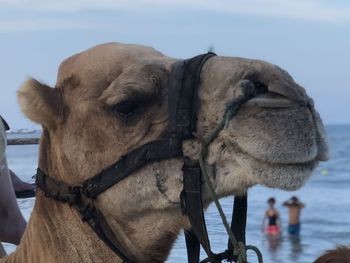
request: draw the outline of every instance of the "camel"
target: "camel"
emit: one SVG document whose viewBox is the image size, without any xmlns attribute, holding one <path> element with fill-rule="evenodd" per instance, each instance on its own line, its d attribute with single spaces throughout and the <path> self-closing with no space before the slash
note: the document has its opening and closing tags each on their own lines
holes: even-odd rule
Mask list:
<svg viewBox="0 0 350 263">
<path fill-rule="evenodd" d="M 43 133 L 40 141 L 39 167 L 52 177 L 73 185 L 79 184 L 113 163 L 131 150 L 160 137 L 168 127 L 168 81 L 172 66 L 178 60 L 164 55 L 152 48 L 138 45 L 115 43 L 107 43 L 90 48 L 65 60 L 59 67 L 56 86 L 52 88 L 33 79 L 28 79 L 18 91 L 18 100 L 24 114 L 33 121 L 42 125 Z M 221 118 L 228 102 L 241 94 L 249 86 L 259 83 L 266 88 L 266 92 L 246 102 L 210 145 L 206 161 L 211 179 L 218 197 L 243 194 L 252 186 L 259 184 L 269 187 L 292 190 L 302 187 L 318 163 L 328 158 L 328 149 L 323 125 L 319 115 L 315 110 L 312 100 L 287 72 L 276 66 L 263 61 L 233 57 L 216 56 L 209 59 L 203 66 L 198 92 L 197 134 L 204 136 L 213 130 Z M 164 262 L 181 230 L 189 227 L 188 219 L 181 213 L 179 196 L 182 189 L 182 158 L 173 158 L 147 164 L 97 197 L 95 202 L 104 214 L 114 233 L 122 241 L 120 245 L 135 262 Z M 33 211 L 24 235 L 16 251 L 0 261 L 1 263 L 20 262 L 30 263 L 51 262 L 123 262 L 96 235 L 82 220 L 74 208 L 46 197 L 42 191 L 38 189 Z M 182 147 L 185 155 L 196 159 L 200 150 L 200 143 L 195 139 L 184 141 Z M 212 201 L 205 186 L 202 198 L 206 206 Z"/>
</svg>

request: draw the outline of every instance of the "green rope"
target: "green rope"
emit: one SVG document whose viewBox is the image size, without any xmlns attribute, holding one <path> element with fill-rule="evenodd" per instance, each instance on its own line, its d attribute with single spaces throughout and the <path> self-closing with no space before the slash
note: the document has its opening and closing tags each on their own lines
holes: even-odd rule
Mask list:
<svg viewBox="0 0 350 263">
<path fill-rule="evenodd" d="M 206 168 L 205 158 L 206 158 L 209 146 L 213 140 L 217 137 L 220 131 L 225 127 L 227 127 L 228 123 L 237 112 L 242 104 L 254 96 L 256 94 L 250 93 L 239 97 L 226 105 L 226 109 L 222 120 L 213 131 L 205 138 L 200 137 L 199 135 L 195 134 L 194 135 L 202 145 L 201 151 L 199 155 L 199 162 L 205 181 L 210 193 L 219 213 L 227 233 L 232 244 L 234 249 L 234 255 L 237 256 L 238 263 L 247 263 L 247 250 L 252 250 L 256 253 L 259 263 L 263 263 L 262 255 L 258 248 L 254 246 L 250 245 L 246 245 L 242 242 L 238 242 L 231 230 L 226 217 L 220 204 L 214 188 L 212 184 Z"/>
<path fill-rule="evenodd" d="M 227 221 L 226 217 L 218 200 L 218 198 L 213 187 L 212 183 L 210 182 L 210 178 L 205 167 L 205 162 L 204 164 L 203 156 L 200 156 L 199 159 L 200 166 L 210 193 L 214 201 L 219 213 L 221 217 L 227 233 L 232 244 L 234 248 L 234 254 L 239 257 L 238 258 L 238 263 L 242 263 L 246 262 L 246 257 L 245 248 L 242 249 L 242 243 L 237 241 L 237 240 L 233 234 Z"/>
<path fill-rule="evenodd" d="M 263 257 L 260 251 L 257 247 L 250 245 L 246 245 L 245 247 L 246 251 L 249 250 L 253 250 L 256 254 L 258 258 L 258 262 L 261 263 L 259 262 L 263 262 Z"/>
</svg>

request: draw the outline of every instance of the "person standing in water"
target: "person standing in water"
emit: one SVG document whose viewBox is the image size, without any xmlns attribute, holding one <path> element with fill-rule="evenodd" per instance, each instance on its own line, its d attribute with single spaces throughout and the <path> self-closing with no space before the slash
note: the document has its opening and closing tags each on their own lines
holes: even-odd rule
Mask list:
<svg viewBox="0 0 350 263">
<path fill-rule="evenodd" d="M 269 207 L 265 212 L 263 219 L 262 226 L 262 231 L 267 233 L 269 235 L 279 235 L 281 231 L 280 230 L 281 223 L 280 218 L 279 212 L 274 208 L 275 202 L 275 198 L 271 197 L 272 198 L 269 198 L 267 202 L 269 206 Z M 266 227 L 266 221 L 268 222 Z"/>
<path fill-rule="evenodd" d="M 8 170 L 10 174 L 11 179 L 13 188 L 14 188 L 16 198 L 26 198 L 35 197 L 35 184 L 33 184 L 27 183 L 21 180 L 12 170 L 8 168 Z M 4 162 L 5 161 L 1 159 L 6 147 L 6 134 L 3 132 L 9 130 L 10 128 L 6 121 L 3 119 L 1 115 L 0 116 L 0 121 L 3 127 L 0 127 L 0 137 L 1 135 L 0 142 L 0 161 Z"/>
<path fill-rule="evenodd" d="M 6 152 L 6 132 L 5 134 L 6 124 L 0 118 L 0 242 L 5 242 L 12 243 L 18 245 L 23 234 L 24 230 L 26 226 L 26 222 L 17 204 L 16 199 L 15 192 L 12 184 L 10 172 L 7 165 Z"/>
<path fill-rule="evenodd" d="M 289 212 L 289 216 L 288 233 L 291 235 L 298 236 L 300 233 L 301 224 L 300 223 L 300 217 L 301 211 L 305 206 L 302 202 L 301 203 L 295 195 L 288 200 L 282 203 L 282 205 L 288 208 Z"/>
<path fill-rule="evenodd" d="M 16 196 L 19 198 L 35 197 L 35 186 L 24 182 L 13 172 L 8 168 L 6 154 L 6 148 L 7 144 L 6 131 L 9 127 L 5 120 L 0 115 L 0 242 L 6 242 L 18 245 L 24 232 L 26 226 L 26 222 L 17 204 Z"/>
</svg>

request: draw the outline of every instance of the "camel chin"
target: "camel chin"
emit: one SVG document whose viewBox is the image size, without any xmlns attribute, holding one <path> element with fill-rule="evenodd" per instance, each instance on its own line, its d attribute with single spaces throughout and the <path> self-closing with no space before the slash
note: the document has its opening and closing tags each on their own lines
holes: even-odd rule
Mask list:
<svg viewBox="0 0 350 263">
<path fill-rule="evenodd" d="M 271 188 L 278 188 L 282 190 L 292 191 L 300 188 L 306 183 L 307 179 L 311 176 L 313 171 L 317 164 L 318 163 L 314 161 L 305 163 L 293 164 L 285 165 L 287 164 L 276 164 L 272 165 L 267 163 L 261 162 L 260 167 L 264 170 L 255 171 L 255 176 L 261 180 L 261 184 Z"/>
<path fill-rule="evenodd" d="M 236 145 L 236 151 L 235 156 L 236 162 L 241 164 L 241 166 L 246 172 L 250 174 L 250 177 L 254 178 L 257 183 L 265 186 L 271 188 L 277 188 L 283 190 L 291 191 L 296 190 L 302 187 L 307 181 L 312 174 L 319 161 L 315 159 L 302 162 L 287 163 L 279 162 L 271 162 L 264 160 L 259 159 L 249 153 L 241 151 Z M 232 169 L 236 169 L 233 166 Z"/>
<path fill-rule="evenodd" d="M 304 162 L 290 163 L 267 162 L 266 160 L 261 160 L 246 152 L 243 152 L 237 145 L 233 148 L 227 147 L 226 143 L 224 148 L 222 144 L 216 147 L 211 147 L 212 150 L 216 148 L 221 149 L 212 154 L 218 157 L 215 161 L 209 158 L 209 162 L 215 169 L 216 187 L 217 192 L 221 193 L 221 196 L 240 195 L 246 193 L 249 188 L 255 185 L 262 185 L 271 188 L 275 188 L 288 191 L 296 190 L 302 187 L 308 180 L 319 161 L 317 160 L 313 160 Z"/>
</svg>

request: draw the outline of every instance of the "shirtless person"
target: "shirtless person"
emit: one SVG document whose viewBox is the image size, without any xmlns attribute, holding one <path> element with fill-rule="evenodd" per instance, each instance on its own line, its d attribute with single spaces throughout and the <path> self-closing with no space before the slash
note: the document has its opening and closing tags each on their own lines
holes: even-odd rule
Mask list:
<svg viewBox="0 0 350 263">
<path fill-rule="evenodd" d="M 301 209 L 305 207 L 305 205 L 299 201 L 297 197 L 293 196 L 291 199 L 284 202 L 283 201 L 283 206 L 284 206 L 288 207 L 289 211 L 289 219 L 288 232 L 290 235 L 294 235 L 298 236 L 300 232 L 300 217 Z"/>
</svg>

